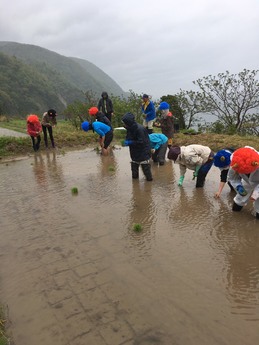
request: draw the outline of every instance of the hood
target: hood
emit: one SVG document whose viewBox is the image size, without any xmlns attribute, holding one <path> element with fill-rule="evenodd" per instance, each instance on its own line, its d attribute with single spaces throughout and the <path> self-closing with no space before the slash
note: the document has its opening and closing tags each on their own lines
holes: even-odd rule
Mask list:
<svg viewBox="0 0 259 345">
<path fill-rule="evenodd" d="M 108 97 L 108 93 L 106 92 L 102 92 L 101 97 L 107 99 Z"/>
<path fill-rule="evenodd" d="M 131 113 L 127 112 L 129 113 L 124 114 L 124 117 L 123 115 L 122 120 L 127 127 L 131 127 L 136 123 L 135 119 L 135 115 Z"/>
</svg>

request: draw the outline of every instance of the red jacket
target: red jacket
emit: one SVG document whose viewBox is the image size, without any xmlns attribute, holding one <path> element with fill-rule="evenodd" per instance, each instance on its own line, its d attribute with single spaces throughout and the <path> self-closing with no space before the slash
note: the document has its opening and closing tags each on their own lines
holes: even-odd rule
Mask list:
<svg viewBox="0 0 259 345">
<path fill-rule="evenodd" d="M 27 132 L 30 136 L 37 137 L 40 133 L 42 131 L 42 127 L 40 121 L 32 123 L 31 122 L 27 122 Z"/>
</svg>

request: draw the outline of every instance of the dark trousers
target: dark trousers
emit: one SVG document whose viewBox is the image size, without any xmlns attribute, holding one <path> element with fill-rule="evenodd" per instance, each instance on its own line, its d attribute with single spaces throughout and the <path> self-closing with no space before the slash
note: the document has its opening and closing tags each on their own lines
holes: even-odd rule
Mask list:
<svg viewBox="0 0 259 345">
<path fill-rule="evenodd" d="M 47 132 L 48 131 L 52 146 L 54 149 L 55 145 L 53 135 L 53 131 L 51 126 L 42 126 L 43 134 L 44 134 L 44 138 L 45 146 L 48 147 L 48 143 Z"/>
<path fill-rule="evenodd" d="M 161 165 L 164 165 L 165 161 L 165 157 L 167 149 L 167 143 L 166 143 L 162 145 L 161 145 L 159 149 L 155 151 L 156 152 L 152 154 L 152 158 L 154 162 L 158 162 L 160 166 Z"/>
<path fill-rule="evenodd" d="M 40 146 L 41 138 L 41 136 L 39 135 L 36 137 L 31 136 L 31 137 L 33 148 L 35 152 L 39 150 Z"/>
<path fill-rule="evenodd" d="M 110 123 L 112 121 L 112 117 L 111 113 L 105 113 L 105 116 L 109 119 Z"/>
<path fill-rule="evenodd" d="M 207 162 L 202 165 L 198 172 L 198 174 L 196 182 L 196 188 L 203 187 L 205 182 L 206 177 L 213 164 L 213 160 L 214 154 L 212 151 Z"/>
<path fill-rule="evenodd" d="M 105 134 L 104 147 L 106 150 L 112 141 L 113 139 L 113 130 L 110 131 Z"/>
<path fill-rule="evenodd" d="M 142 170 L 148 182 L 153 180 L 152 176 L 151 167 L 150 163 L 143 163 L 131 162 L 131 166 L 132 176 L 133 179 L 138 179 L 139 177 L 139 166 L 141 165 Z"/>
</svg>

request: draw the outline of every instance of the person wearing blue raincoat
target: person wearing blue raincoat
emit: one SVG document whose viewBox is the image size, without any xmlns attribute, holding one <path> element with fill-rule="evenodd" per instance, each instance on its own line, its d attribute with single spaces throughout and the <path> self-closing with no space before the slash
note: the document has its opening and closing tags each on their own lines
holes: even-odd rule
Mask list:
<svg viewBox="0 0 259 345">
<path fill-rule="evenodd" d="M 149 134 L 150 144 L 151 142 L 151 148 L 152 158 L 153 162 L 158 163 L 160 164 L 158 165 L 164 165 L 165 161 L 165 157 L 167 149 L 168 141 L 168 140 L 167 136 L 161 133 L 151 133 L 153 134 Z"/>
</svg>

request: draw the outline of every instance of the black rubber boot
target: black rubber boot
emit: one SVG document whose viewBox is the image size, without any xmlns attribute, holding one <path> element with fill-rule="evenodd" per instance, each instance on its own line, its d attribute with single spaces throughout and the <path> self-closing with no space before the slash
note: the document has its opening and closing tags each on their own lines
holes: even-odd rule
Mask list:
<svg viewBox="0 0 259 345">
<path fill-rule="evenodd" d="M 143 173 L 145 176 L 147 181 L 152 181 L 153 179 L 151 169 L 151 165 L 148 163 L 144 163 L 146 164 L 141 164 L 141 166 Z"/>
<path fill-rule="evenodd" d="M 259 219 L 259 213 L 257 211 L 256 214 L 256 219 Z"/>
<path fill-rule="evenodd" d="M 199 170 L 196 182 L 196 188 L 201 188 L 203 187 L 205 183 L 205 180 L 207 173 L 201 172 Z"/>
<path fill-rule="evenodd" d="M 131 166 L 132 176 L 133 179 L 138 179 L 139 177 L 139 164 L 137 163 L 131 162 Z"/>
<path fill-rule="evenodd" d="M 232 208 L 232 210 L 236 212 L 240 212 L 242 210 L 243 206 L 237 205 L 234 201 Z"/>
</svg>

